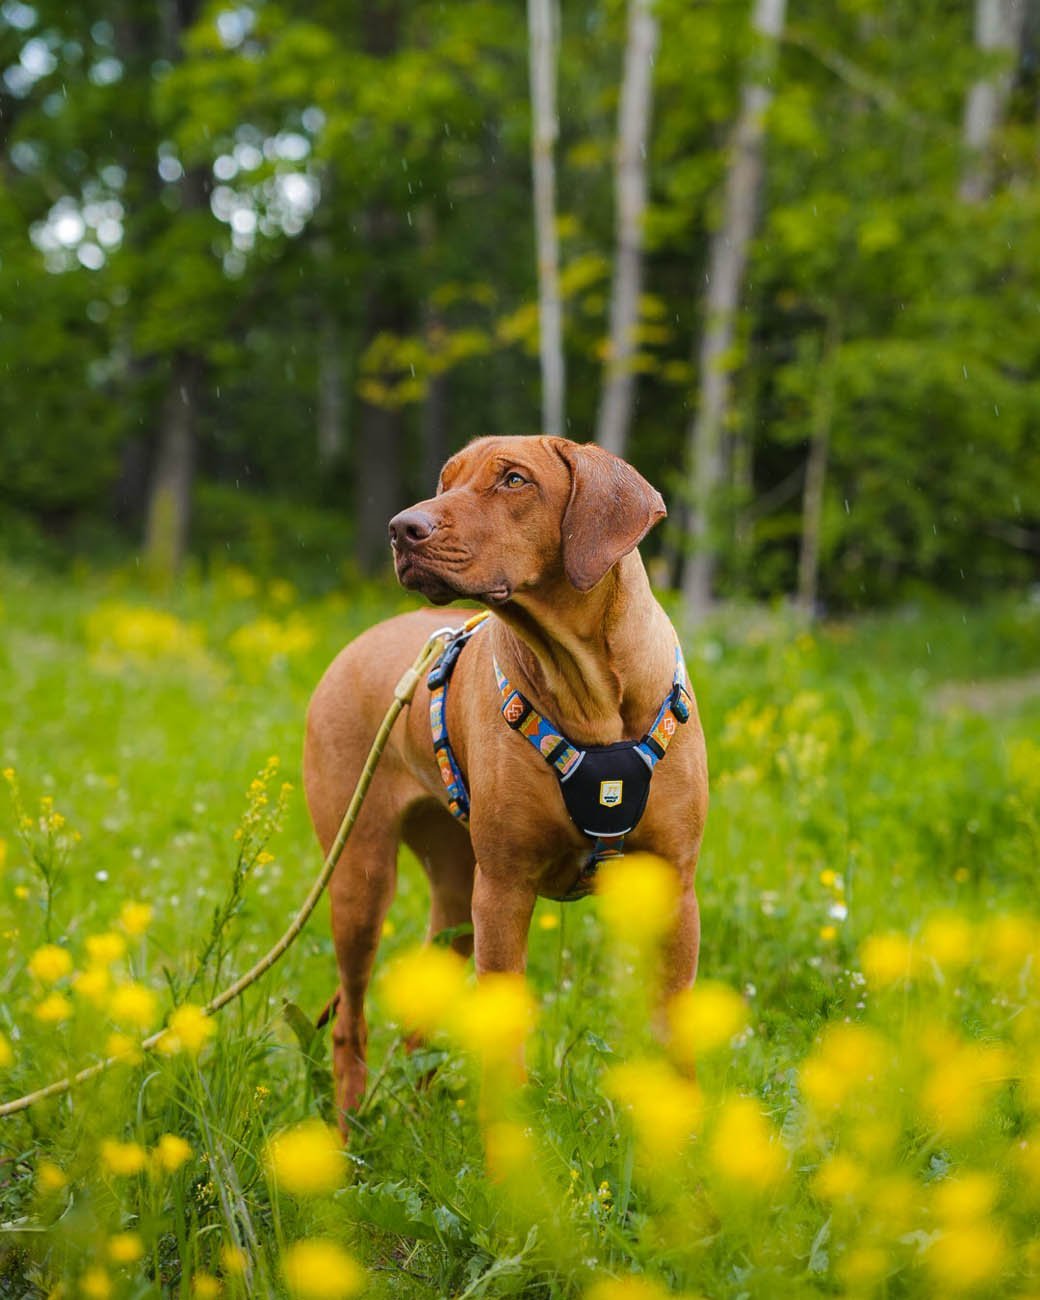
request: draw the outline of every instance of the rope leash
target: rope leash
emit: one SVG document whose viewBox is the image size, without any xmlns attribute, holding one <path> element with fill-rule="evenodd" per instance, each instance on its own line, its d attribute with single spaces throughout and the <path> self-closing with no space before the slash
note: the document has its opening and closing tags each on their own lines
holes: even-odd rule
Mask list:
<svg viewBox="0 0 1040 1300">
<path fill-rule="evenodd" d="M 288 928 L 275 945 L 248 971 L 205 1006 L 202 1013 L 213 1016 L 242 993 L 280 960 L 299 935 L 313 912 L 336 866 L 352 830 L 391 732 L 400 714 L 413 698 L 418 684 L 442 652 L 456 629 L 448 628 L 433 633 L 411 667 L 407 669 L 394 688 L 394 697 L 378 730 L 342 821 L 320 871 L 305 900 Z M 120 1057 L 110 1057 L 24 1096 L 0 1105 L 0 1118 L 17 1113 L 48 1097 L 59 1095 L 107 1070 L 120 1061 Z M 143 1051 L 153 1051 L 166 1032 L 165 1027 L 144 1039 L 138 1046 Z"/>
</svg>

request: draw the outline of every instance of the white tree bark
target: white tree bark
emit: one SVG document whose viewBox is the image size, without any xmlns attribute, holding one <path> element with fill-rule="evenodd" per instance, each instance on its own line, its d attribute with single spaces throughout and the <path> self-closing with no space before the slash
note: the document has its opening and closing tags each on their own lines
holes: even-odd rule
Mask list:
<svg viewBox="0 0 1040 1300">
<path fill-rule="evenodd" d="M 532 107 L 532 159 L 537 266 L 538 270 L 540 359 L 541 364 L 543 433 L 562 437 L 564 430 L 565 375 L 562 335 L 562 306 L 560 293 L 558 244 L 556 228 L 554 148 L 558 133 L 556 106 L 556 54 L 553 16 L 553 0 L 528 0 L 530 78 Z"/>
<path fill-rule="evenodd" d="M 970 88 L 965 106 L 963 137 L 967 158 L 959 189 L 960 200 L 971 203 L 981 202 L 990 195 L 993 183 L 992 138 L 1002 122 L 1014 80 L 1016 57 L 1020 48 L 1024 24 L 1029 0 L 975 0 L 975 42 L 979 50 L 993 54 L 1005 53 L 1007 57 L 1003 67 L 975 81 Z"/>
<path fill-rule="evenodd" d="M 699 354 L 700 395 L 688 432 L 688 457 L 692 481 L 690 529 L 695 549 L 685 565 L 682 588 L 685 607 L 693 618 L 703 617 L 713 606 L 718 543 L 714 528 L 717 500 L 725 482 L 725 428 L 731 400 L 729 353 L 732 347 L 749 249 L 756 225 L 763 168 L 765 114 L 773 95 L 768 79 L 785 18 L 786 0 L 755 0 L 752 24 L 757 46 L 744 82 L 726 181 L 722 222 L 710 241 L 707 277 L 706 319 Z"/>
<path fill-rule="evenodd" d="M 815 389 L 811 415 L 810 437 L 803 494 L 802 526 L 799 556 L 796 607 L 804 619 L 810 620 L 814 617 L 817 605 L 826 480 L 835 392 L 834 356 L 840 342 L 840 322 L 836 311 L 828 321 L 819 359 L 822 376 Z"/>
<path fill-rule="evenodd" d="M 636 378 L 633 365 L 642 285 L 643 225 L 647 201 L 647 147 L 651 114 L 654 59 L 659 33 L 653 0 L 630 0 L 622 88 L 619 106 L 615 180 L 616 249 L 610 311 L 605 377 L 597 423 L 596 440 L 606 449 L 620 456 L 625 455 L 633 406 Z"/>
</svg>

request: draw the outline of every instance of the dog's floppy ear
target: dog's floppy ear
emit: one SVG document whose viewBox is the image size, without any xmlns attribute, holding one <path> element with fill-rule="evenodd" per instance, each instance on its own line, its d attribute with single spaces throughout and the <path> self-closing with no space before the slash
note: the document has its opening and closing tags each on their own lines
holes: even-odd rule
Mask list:
<svg viewBox="0 0 1040 1300">
<path fill-rule="evenodd" d="M 587 591 L 594 587 L 621 558 L 635 548 L 652 526 L 667 514 L 662 496 L 628 463 L 594 444 L 578 444 L 562 439 L 552 439 L 553 447 L 569 467 L 571 478 L 570 497 L 562 519 L 562 558 L 566 576 L 578 590 Z"/>
</svg>

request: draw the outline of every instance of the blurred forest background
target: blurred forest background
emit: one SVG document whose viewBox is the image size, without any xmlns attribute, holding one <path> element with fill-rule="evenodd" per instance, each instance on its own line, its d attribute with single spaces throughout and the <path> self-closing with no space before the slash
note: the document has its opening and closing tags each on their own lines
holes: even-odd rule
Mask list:
<svg viewBox="0 0 1040 1300">
<path fill-rule="evenodd" d="M 232 561 L 318 589 L 387 565 L 386 519 L 431 491 L 444 456 L 476 434 L 548 431 L 600 441 L 627 456 L 667 494 L 671 519 L 652 541 L 658 582 L 680 588 L 695 614 L 721 599 L 791 596 L 805 609 L 873 606 L 936 588 L 962 597 L 1037 581 L 1040 565 L 1040 7 L 1035 0 L 529 0 L 299 0 L 293 5 L 162 0 L 5 0 L 0 6 L 0 532 L 7 553 L 56 560 L 140 555 L 156 575 Z"/>
</svg>

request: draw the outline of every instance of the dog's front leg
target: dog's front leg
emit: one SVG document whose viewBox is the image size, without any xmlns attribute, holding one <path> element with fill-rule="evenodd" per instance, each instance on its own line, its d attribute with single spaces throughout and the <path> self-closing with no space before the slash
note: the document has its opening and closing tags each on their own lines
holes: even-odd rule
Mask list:
<svg viewBox="0 0 1040 1300">
<path fill-rule="evenodd" d="M 497 860 L 487 868 L 481 858 L 477 865 L 472 903 L 475 951 L 475 964 L 478 976 L 493 972 L 523 972 L 526 967 L 528 931 L 536 899 L 534 887 L 517 874 L 516 867 Z"/>
</svg>

